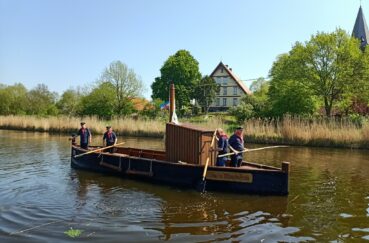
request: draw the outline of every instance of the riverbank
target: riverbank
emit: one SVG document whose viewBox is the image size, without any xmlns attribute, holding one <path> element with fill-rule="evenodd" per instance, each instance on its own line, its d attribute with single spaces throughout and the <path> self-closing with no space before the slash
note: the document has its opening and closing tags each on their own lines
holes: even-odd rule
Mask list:
<svg viewBox="0 0 369 243">
<path fill-rule="evenodd" d="M 270 120 L 252 119 L 245 122 L 245 141 L 249 143 L 272 144 L 279 144 L 324 147 L 360 148 L 363 149 L 369 149 L 369 123 L 365 122 L 359 125 L 347 120 L 332 120 L 334 119 L 309 120 L 298 118 L 285 117 L 283 120 Z M 119 118 L 108 121 L 99 119 L 95 117 L 87 117 L 83 119 L 91 130 L 93 134 L 104 134 L 106 125 L 111 125 L 119 136 L 156 137 L 164 137 L 165 133 L 165 121 L 161 120 L 155 120 L 124 118 Z M 67 134 L 75 133 L 79 128 L 80 118 L 74 118 L 61 116 L 57 117 L 11 116 L 0 116 L 0 129 L 32 131 Z M 222 119 L 220 115 L 205 119 L 180 120 L 182 121 L 211 129 L 219 127 L 224 128 L 230 136 L 235 125 L 234 121 Z"/>
<path fill-rule="evenodd" d="M 162 138 L 165 134 L 165 121 L 161 120 L 140 119 L 126 118 L 118 118 L 107 121 L 96 117 L 87 117 L 82 119 L 93 134 L 102 134 L 106 131 L 105 127 L 108 125 L 112 126 L 117 135 L 122 136 L 151 137 L 157 137 Z M 63 134 L 69 134 L 76 133 L 80 127 L 81 118 L 76 118 L 63 116 L 47 117 L 25 116 L 0 116 L 0 129 L 15 130 L 56 133 Z M 186 121 L 189 123 L 195 124 L 214 130 L 218 127 L 223 127 L 224 125 L 220 119 L 211 119 L 204 123 Z"/>
<path fill-rule="evenodd" d="M 18 116 L 17 116 L 0 116 L 0 129 L 31 131 L 67 134 L 76 133 L 80 127 L 81 118 L 76 118 L 63 116 L 55 117 Z M 143 120 L 139 119 L 137 120 L 130 118 L 124 118 L 114 119 L 110 121 L 103 120 L 96 117 L 90 117 L 82 119 L 90 130 L 91 130 L 92 134 L 102 134 L 106 131 L 105 127 L 109 125 L 113 127 L 115 132 L 119 135 L 130 136 L 153 137 L 163 137 L 165 132 L 164 122 L 152 120 Z"/>
<path fill-rule="evenodd" d="M 246 132 L 245 141 L 252 143 L 281 144 L 321 147 L 352 148 L 369 149 L 369 125 L 368 121 L 364 122 L 361 124 L 357 124 L 345 119 L 338 120 L 330 119 L 313 119 L 313 120 L 297 118 L 286 117 L 282 120 L 268 120 L 254 119 L 250 120 L 245 123 Z"/>
</svg>

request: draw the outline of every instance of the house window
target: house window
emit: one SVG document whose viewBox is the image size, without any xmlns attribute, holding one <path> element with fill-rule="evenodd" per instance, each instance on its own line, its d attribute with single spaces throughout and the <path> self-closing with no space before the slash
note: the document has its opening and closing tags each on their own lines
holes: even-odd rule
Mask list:
<svg viewBox="0 0 369 243">
<path fill-rule="evenodd" d="M 220 98 L 216 98 L 216 106 L 220 106 Z"/>
<path fill-rule="evenodd" d="M 227 77 L 223 77 L 223 83 L 222 81 L 223 85 L 227 85 L 228 81 L 228 78 Z"/>
<path fill-rule="evenodd" d="M 227 87 L 223 87 L 223 95 L 227 95 Z"/>
<path fill-rule="evenodd" d="M 237 89 L 239 88 L 235 87 L 233 89 L 233 94 L 236 95 L 237 95 Z"/>
<path fill-rule="evenodd" d="M 220 84 L 221 82 L 221 77 L 215 77 L 215 79 L 216 83 Z"/>
<path fill-rule="evenodd" d="M 238 104 L 238 99 L 237 98 L 233 98 L 233 106 L 237 106 Z"/>
<path fill-rule="evenodd" d="M 225 72 L 224 71 L 224 68 L 221 68 L 221 73 Z"/>
<path fill-rule="evenodd" d="M 223 98 L 223 106 L 227 106 L 227 98 Z"/>
</svg>

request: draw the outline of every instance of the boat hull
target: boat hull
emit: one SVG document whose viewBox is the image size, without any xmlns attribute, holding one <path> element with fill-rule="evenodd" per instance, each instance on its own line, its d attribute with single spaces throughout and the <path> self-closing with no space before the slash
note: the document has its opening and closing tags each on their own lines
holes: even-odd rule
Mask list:
<svg viewBox="0 0 369 243">
<path fill-rule="evenodd" d="M 179 186 L 191 188 L 197 188 L 202 181 L 202 176 L 205 165 L 197 165 L 186 163 L 170 162 L 163 160 L 165 152 L 152 151 L 153 156 L 147 156 L 149 150 L 140 150 L 146 153 L 139 153 L 134 149 L 130 149 L 130 154 L 104 153 L 95 153 L 89 154 L 79 157 L 74 157 L 87 151 L 76 146 L 72 146 L 71 166 L 76 169 L 80 169 L 103 173 L 111 174 L 116 176 L 133 178 L 152 182 L 163 183 L 172 186 Z M 244 163 L 244 166 L 239 168 L 229 167 L 221 167 L 209 166 L 206 178 L 206 191 L 220 191 L 241 193 L 271 195 L 288 195 L 288 172 L 277 168 L 255 164 Z M 145 158 L 141 154 L 146 154 Z M 130 155 L 135 154 L 135 156 Z"/>
</svg>

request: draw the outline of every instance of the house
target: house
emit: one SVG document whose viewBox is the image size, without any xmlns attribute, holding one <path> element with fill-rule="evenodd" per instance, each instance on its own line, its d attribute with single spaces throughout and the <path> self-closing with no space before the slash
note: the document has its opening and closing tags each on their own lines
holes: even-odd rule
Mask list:
<svg viewBox="0 0 369 243">
<path fill-rule="evenodd" d="M 242 97 L 246 95 L 251 95 L 251 92 L 237 76 L 233 72 L 232 68 L 220 62 L 211 74 L 210 76 L 220 85 L 220 90 L 211 106 L 210 105 L 209 111 L 225 111 L 234 106 L 238 105 Z"/>
</svg>

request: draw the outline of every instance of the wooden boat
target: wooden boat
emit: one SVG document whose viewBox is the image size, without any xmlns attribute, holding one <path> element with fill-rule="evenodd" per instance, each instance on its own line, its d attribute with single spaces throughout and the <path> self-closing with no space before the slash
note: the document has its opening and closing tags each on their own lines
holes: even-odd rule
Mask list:
<svg viewBox="0 0 369 243">
<path fill-rule="evenodd" d="M 115 147 L 114 153 L 103 151 L 87 154 L 83 156 L 77 156 L 89 151 L 72 144 L 71 161 L 72 168 L 94 171 L 120 176 L 141 179 L 152 182 L 164 183 L 170 185 L 183 186 L 191 188 L 199 188 L 205 178 L 207 191 L 216 190 L 229 192 L 259 194 L 276 195 L 284 195 L 288 194 L 289 162 L 283 162 L 281 168 L 264 165 L 243 161 L 242 167 L 219 167 L 215 166 L 217 155 L 215 151 L 211 149 L 214 131 L 194 127 L 187 125 L 178 125 L 171 122 L 166 124 L 165 151 L 161 151 L 123 147 Z M 89 149 L 94 149 L 98 147 L 92 147 Z"/>
</svg>

